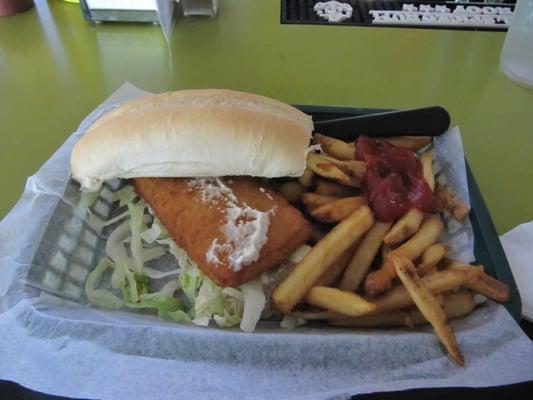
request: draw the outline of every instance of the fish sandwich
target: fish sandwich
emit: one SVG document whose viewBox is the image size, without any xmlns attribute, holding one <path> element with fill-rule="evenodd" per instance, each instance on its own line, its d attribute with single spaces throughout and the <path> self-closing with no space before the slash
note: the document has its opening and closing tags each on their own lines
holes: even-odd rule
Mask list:
<svg viewBox="0 0 533 400">
<path fill-rule="evenodd" d="M 134 191 L 148 206 L 144 213 L 153 213 L 176 246 L 184 251 L 189 259 L 219 288 L 238 288 L 282 263 L 309 239 L 311 226 L 298 209 L 293 206 L 268 183 L 272 178 L 297 177 L 303 174 L 313 126 L 311 118 L 294 107 L 263 96 L 225 90 L 186 90 L 143 97 L 126 103 L 105 114 L 92 125 L 74 147 L 71 156 L 72 175 L 84 191 L 98 191 L 104 182 L 118 178 L 127 179 Z M 132 247 L 129 259 L 135 265 L 135 252 Z"/>
</svg>

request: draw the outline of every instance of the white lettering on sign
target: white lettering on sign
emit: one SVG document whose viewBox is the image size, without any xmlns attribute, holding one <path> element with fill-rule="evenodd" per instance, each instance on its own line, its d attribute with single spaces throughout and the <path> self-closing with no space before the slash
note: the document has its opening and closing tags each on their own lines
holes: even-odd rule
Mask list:
<svg viewBox="0 0 533 400">
<path fill-rule="evenodd" d="M 353 8 L 349 4 L 336 1 L 332 1 L 322 2 L 317 2 L 313 8 L 319 17 L 326 19 L 330 22 L 337 23 L 347 19 L 351 18 L 353 12 Z"/>
<path fill-rule="evenodd" d="M 400 25 L 402 24 L 436 26 L 440 25 L 455 26 L 464 25 L 462 26 L 489 28 L 503 28 L 508 27 L 512 16 L 512 11 L 510 7 L 493 7 L 489 6 L 483 7 L 458 5 L 453 11 L 445 5 L 438 5 L 434 6 L 422 4 L 418 6 L 411 4 L 403 4 L 401 11 L 378 10 L 370 10 L 369 12 L 372 17 L 372 23 L 377 24 Z"/>
<path fill-rule="evenodd" d="M 435 7 L 435 11 L 438 12 L 447 13 L 451 12 L 450 8 L 444 5 L 436 5 Z"/>
</svg>

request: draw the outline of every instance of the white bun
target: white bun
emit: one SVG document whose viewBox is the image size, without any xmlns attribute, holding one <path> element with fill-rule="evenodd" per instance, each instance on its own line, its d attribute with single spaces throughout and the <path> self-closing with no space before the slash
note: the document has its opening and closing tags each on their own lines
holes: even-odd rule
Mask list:
<svg viewBox="0 0 533 400">
<path fill-rule="evenodd" d="M 305 166 L 306 154 L 313 127 L 312 118 L 293 107 L 263 96 L 227 90 L 199 89 L 164 93 L 145 97 L 126 103 L 107 113 L 93 124 L 74 147 L 71 156 L 72 175 L 85 190 L 97 190 L 103 181 L 118 178 L 147 177 L 180 177 L 245 175 L 270 178 L 288 176 L 302 176 Z"/>
</svg>

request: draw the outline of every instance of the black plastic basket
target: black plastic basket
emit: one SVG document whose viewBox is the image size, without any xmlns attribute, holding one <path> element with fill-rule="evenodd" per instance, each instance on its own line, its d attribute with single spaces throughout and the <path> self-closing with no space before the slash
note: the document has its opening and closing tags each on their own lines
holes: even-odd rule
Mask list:
<svg viewBox="0 0 533 400">
<path fill-rule="evenodd" d="M 59 201 L 47 225 L 46 231 L 39 244 L 26 280 L 26 289 L 30 297 L 38 295 L 42 291 L 83 304 L 87 303 L 84 291 L 86 277 L 96 264 L 99 255 L 104 254 L 105 238 L 89 226 L 85 220 L 73 212 L 73 208 L 63 201 Z M 474 229 L 476 262 L 484 265 L 487 273 L 508 284 L 511 290 L 510 299 L 505 306 L 512 316 L 519 322 L 521 314 L 521 303 L 519 293 L 501 244 L 476 182 L 467 164 L 467 171 L 471 204 L 470 218 Z M 300 105 L 296 107 L 312 116 L 314 121 L 344 117 L 350 115 L 360 115 L 371 114 L 391 110 L 375 109 Z M 106 183 L 98 199 L 91 208 L 92 212 L 102 220 L 106 220 L 119 214 L 123 211 L 110 201 L 111 197 L 121 186 L 120 179 Z M 70 179 L 66 187 L 64 197 L 74 202 L 79 201 L 79 185 Z"/>
</svg>

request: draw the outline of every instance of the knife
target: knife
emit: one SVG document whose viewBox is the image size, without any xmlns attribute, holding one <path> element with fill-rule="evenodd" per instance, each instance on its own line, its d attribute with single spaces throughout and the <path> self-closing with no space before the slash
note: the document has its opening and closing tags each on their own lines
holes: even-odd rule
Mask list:
<svg viewBox="0 0 533 400">
<path fill-rule="evenodd" d="M 319 121 L 314 123 L 314 130 L 319 133 L 334 136 L 340 139 L 352 140 L 356 137 L 360 135 L 387 137 L 394 136 L 437 136 L 442 134 L 449 128 L 450 122 L 450 115 L 443 107 L 437 106 L 397 111 L 390 111 L 373 114 Z"/>
</svg>

